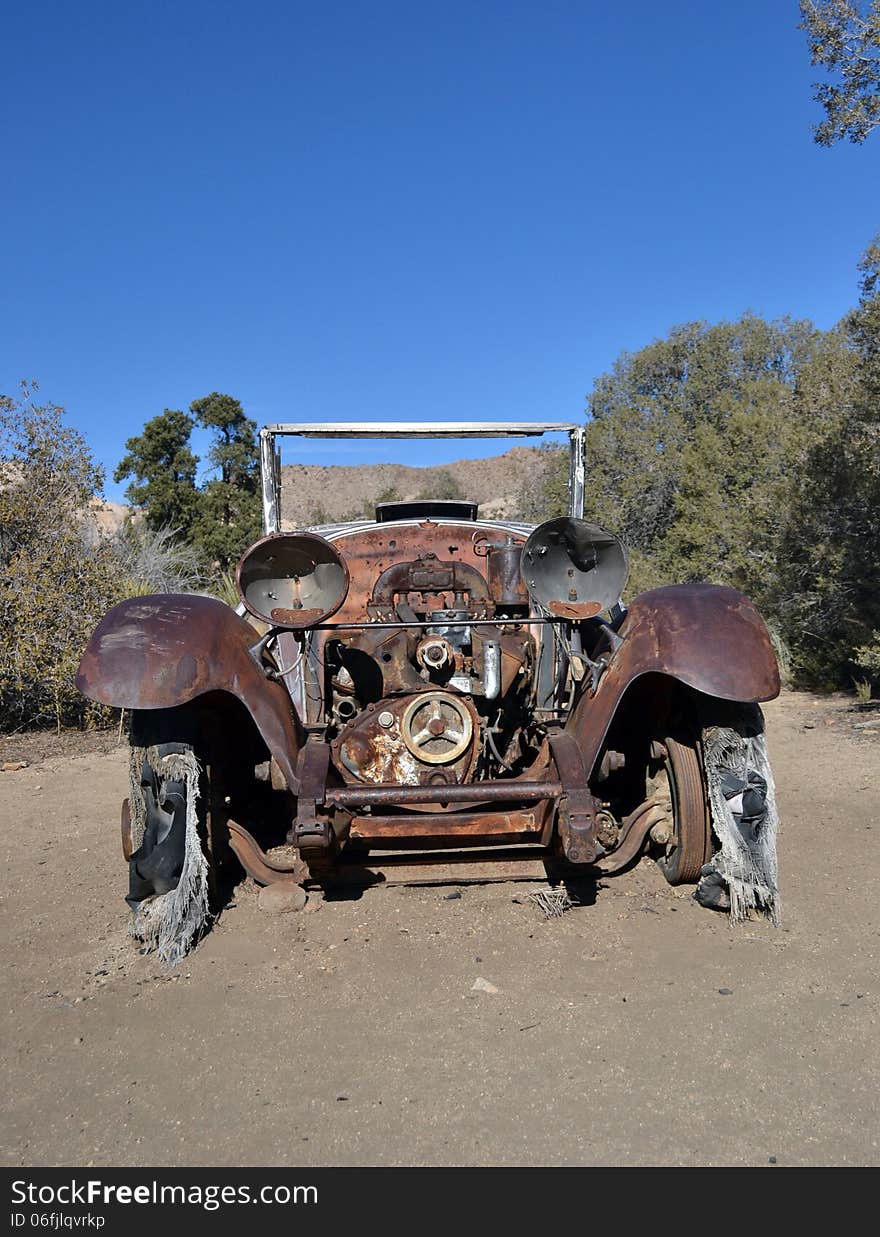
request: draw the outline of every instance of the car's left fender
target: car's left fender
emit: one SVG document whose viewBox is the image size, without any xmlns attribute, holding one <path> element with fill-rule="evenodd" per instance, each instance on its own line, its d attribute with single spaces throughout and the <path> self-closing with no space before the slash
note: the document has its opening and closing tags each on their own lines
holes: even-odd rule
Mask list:
<svg viewBox="0 0 880 1237">
<path fill-rule="evenodd" d="M 595 690 L 586 682 L 564 727 L 576 740 L 586 767 L 591 772 L 611 723 L 627 691 L 645 675 L 659 675 L 682 684 L 703 695 L 727 701 L 758 702 L 773 699 L 780 691 L 779 670 L 767 628 L 751 600 L 732 588 L 705 584 L 672 585 L 640 594 L 634 600 L 619 631 L 620 640 Z"/>
</svg>

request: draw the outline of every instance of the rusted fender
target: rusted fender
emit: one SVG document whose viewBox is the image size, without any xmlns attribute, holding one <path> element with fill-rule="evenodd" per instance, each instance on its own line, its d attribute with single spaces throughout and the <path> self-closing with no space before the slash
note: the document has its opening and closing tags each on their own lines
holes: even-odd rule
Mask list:
<svg viewBox="0 0 880 1237">
<path fill-rule="evenodd" d="M 767 628 L 753 604 L 739 592 L 728 587 L 700 584 L 668 586 L 638 595 L 618 632 L 623 639 L 594 693 L 585 688 L 565 725 L 578 741 L 587 768 L 591 770 L 613 717 L 627 688 L 638 678 L 649 673 L 662 673 L 710 696 L 732 701 L 759 702 L 776 698 L 780 689 L 779 671 Z"/>
<path fill-rule="evenodd" d="M 259 638 L 255 630 L 233 610 L 217 599 L 198 595 L 158 594 L 129 599 L 112 608 L 100 621 L 87 646 L 76 677 L 77 690 L 98 703 L 126 709 L 155 709 L 176 707 L 210 691 L 225 691 L 237 697 L 247 707 L 262 737 L 279 764 L 292 791 L 299 789 L 294 767 L 304 733 L 283 685 L 268 678 L 248 650 Z"/>
</svg>

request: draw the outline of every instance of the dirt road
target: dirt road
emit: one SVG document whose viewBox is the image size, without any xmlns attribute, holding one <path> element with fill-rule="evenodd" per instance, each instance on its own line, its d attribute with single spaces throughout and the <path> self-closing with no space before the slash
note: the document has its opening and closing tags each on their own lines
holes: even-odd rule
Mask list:
<svg viewBox="0 0 880 1237">
<path fill-rule="evenodd" d="M 297 915 L 267 916 L 246 884 L 208 939 L 173 973 L 129 943 L 117 820 L 126 785 L 124 749 L 51 757 L 0 776 L 4 878 L 2 904 L 4 1096 L 0 1156 L 5 1165 L 642 1164 L 877 1164 L 880 1160 L 878 1005 L 880 733 L 855 729 L 846 702 L 789 694 L 766 709 L 781 809 L 782 929 L 756 921 L 737 929 L 668 886 L 649 863 L 599 889 L 595 902 L 548 921 L 510 885 L 465 888 L 457 899 L 446 889 L 388 888 Z M 478 976 L 500 989 L 497 994 L 472 990 Z M 3 759 L 14 759 L 15 743 L 4 741 Z"/>
</svg>

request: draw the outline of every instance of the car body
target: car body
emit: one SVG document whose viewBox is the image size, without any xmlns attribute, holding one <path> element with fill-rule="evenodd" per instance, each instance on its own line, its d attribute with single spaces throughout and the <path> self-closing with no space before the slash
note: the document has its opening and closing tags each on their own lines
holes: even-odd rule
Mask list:
<svg viewBox="0 0 880 1237">
<path fill-rule="evenodd" d="M 102 619 L 83 657 L 77 684 L 90 699 L 131 711 L 132 791 L 123 813 L 135 916 L 157 900 L 176 901 L 174 933 L 191 930 L 186 898 L 200 881 L 217 882 L 229 849 L 261 886 L 330 888 L 392 880 L 484 880 L 539 873 L 556 880 L 613 875 L 650 853 L 671 883 L 695 882 L 713 854 L 713 825 L 702 740 L 708 726 L 733 726 L 779 692 L 779 672 L 766 626 L 749 600 L 729 587 L 689 583 L 652 590 L 622 603 L 627 556 L 618 538 L 584 519 L 583 428 L 573 424 L 491 423 L 269 425 L 261 431 L 264 534 L 240 559 L 238 611 L 207 595 L 159 595 L 127 599 Z M 279 438 L 533 436 L 556 432 L 569 438 L 569 512 L 536 525 L 478 518 L 475 503 L 433 500 L 381 504 L 374 519 L 300 530 L 282 528 Z M 197 836 L 202 853 L 186 867 Z"/>
</svg>

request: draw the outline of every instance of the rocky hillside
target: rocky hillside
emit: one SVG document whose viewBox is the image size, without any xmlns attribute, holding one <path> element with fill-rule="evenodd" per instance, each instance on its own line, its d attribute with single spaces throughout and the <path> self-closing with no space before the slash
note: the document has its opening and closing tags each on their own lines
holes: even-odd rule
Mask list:
<svg viewBox="0 0 880 1237">
<path fill-rule="evenodd" d="M 100 534 L 106 536 L 111 536 L 120 530 L 126 518 L 134 511 L 129 505 L 96 497 L 91 500 L 89 508 L 89 516 Z M 140 513 L 135 510 L 133 517 L 136 521 L 139 517 Z"/>
<path fill-rule="evenodd" d="M 367 516 L 373 518 L 375 501 L 424 498 L 465 498 L 478 503 L 480 516 L 486 518 L 524 518 L 527 496 L 544 466 L 545 454 L 538 447 L 518 446 L 500 455 L 478 459 L 466 459 L 435 467 L 415 467 L 397 464 L 347 466 L 341 465 L 285 465 L 282 469 L 282 512 L 285 526 L 306 526 Z"/>
<path fill-rule="evenodd" d="M 340 465 L 286 465 L 282 467 L 282 523 L 286 529 L 365 517 L 373 519 L 376 501 L 409 500 L 423 497 L 465 499 L 478 502 L 480 518 L 536 520 L 542 517 L 530 505 L 541 486 L 548 463 L 548 452 L 537 447 L 519 446 L 499 455 L 478 459 L 466 459 L 431 467 L 415 467 L 398 464 Z M 139 520 L 141 513 L 124 504 L 95 497 L 90 505 L 90 520 L 102 535 L 114 535 L 129 515 Z"/>
</svg>

